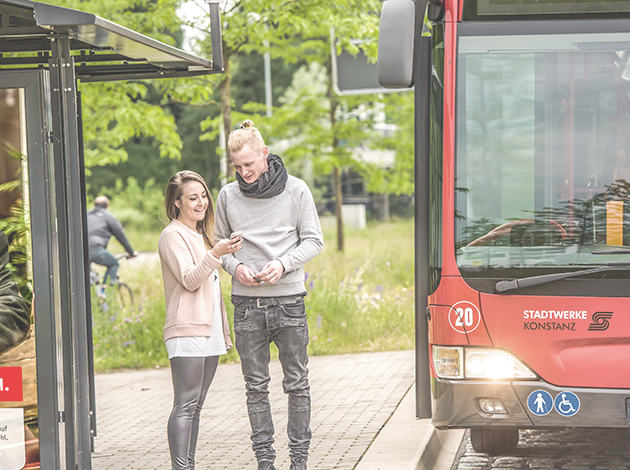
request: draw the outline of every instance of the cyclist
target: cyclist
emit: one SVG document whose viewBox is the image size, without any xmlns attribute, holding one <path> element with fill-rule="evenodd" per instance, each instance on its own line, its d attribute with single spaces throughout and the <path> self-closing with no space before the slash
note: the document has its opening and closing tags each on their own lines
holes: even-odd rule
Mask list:
<svg viewBox="0 0 630 470">
<path fill-rule="evenodd" d="M 138 255 L 138 251 L 134 251 L 126 237 L 122 226 L 116 217 L 109 212 L 109 199 L 105 196 L 101 195 L 96 198 L 94 204 L 94 209 L 88 212 L 87 217 L 88 227 L 89 261 L 107 268 L 103 283 L 107 285 L 107 279 L 111 285 L 116 282 L 119 263 L 115 256 L 106 249 L 110 238 L 114 236 L 127 252 L 130 258 Z"/>
</svg>

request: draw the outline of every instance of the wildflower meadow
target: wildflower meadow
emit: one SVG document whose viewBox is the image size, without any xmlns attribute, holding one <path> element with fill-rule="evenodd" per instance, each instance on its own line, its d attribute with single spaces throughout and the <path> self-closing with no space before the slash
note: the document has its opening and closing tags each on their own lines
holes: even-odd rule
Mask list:
<svg viewBox="0 0 630 470">
<path fill-rule="evenodd" d="M 305 265 L 306 302 L 310 337 L 309 354 L 316 355 L 408 349 L 414 348 L 414 262 L 413 219 L 381 223 L 373 222 L 364 230 L 346 230 L 346 248 L 344 252 L 337 251 L 334 228 L 324 227 L 325 247 L 322 253 Z M 157 254 L 150 252 L 122 264 L 120 272 L 122 278 L 132 289 L 135 299 L 134 306 L 122 306 L 117 302 L 115 286 L 108 288 L 104 299 L 92 294 L 92 310 L 95 368 L 100 371 L 121 368 L 159 367 L 168 365 L 162 330 L 165 312 L 160 266 Z M 222 272 L 223 293 L 232 330 L 232 307 L 230 301 L 230 276 Z M 234 349 L 221 358 L 222 362 L 238 361 L 238 355 Z"/>
</svg>

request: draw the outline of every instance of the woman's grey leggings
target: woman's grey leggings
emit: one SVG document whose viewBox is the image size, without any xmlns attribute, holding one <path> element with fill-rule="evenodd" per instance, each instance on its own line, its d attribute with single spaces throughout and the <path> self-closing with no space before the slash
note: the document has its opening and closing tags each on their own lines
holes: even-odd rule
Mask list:
<svg viewBox="0 0 630 470">
<path fill-rule="evenodd" d="M 219 356 L 212 356 L 208 357 L 175 357 L 170 360 L 174 393 L 174 406 L 168 422 L 168 438 L 173 470 L 194 470 L 195 462 L 194 458 L 199 428 L 199 419 L 205 398 L 217 368 Z"/>
</svg>

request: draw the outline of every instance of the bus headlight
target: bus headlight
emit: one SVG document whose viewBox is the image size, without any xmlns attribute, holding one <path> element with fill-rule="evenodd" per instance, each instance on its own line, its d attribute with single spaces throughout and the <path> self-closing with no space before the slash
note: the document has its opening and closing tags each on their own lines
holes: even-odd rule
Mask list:
<svg viewBox="0 0 630 470">
<path fill-rule="evenodd" d="M 434 367 L 439 378 L 455 379 L 485 379 L 502 380 L 525 379 L 535 379 L 537 375 L 514 356 L 506 351 L 498 349 L 443 346 L 434 346 L 432 350 Z"/>
<path fill-rule="evenodd" d="M 466 348 L 465 357 L 465 378 L 471 378 L 494 379 L 519 379 L 536 378 L 536 375 L 526 366 L 519 361 L 516 357 L 505 351 L 497 349 L 488 349 Z"/>
</svg>

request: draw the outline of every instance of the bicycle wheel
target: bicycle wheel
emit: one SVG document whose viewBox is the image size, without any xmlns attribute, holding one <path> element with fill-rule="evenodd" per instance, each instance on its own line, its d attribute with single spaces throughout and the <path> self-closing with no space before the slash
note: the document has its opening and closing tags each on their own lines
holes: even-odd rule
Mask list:
<svg viewBox="0 0 630 470">
<path fill-rule="evenodd" d="M 133 294 L 129 286 L 123 282 L 118 282 L 117 296 L 119 303 L 122 308 L 134 306 L 134 299 Z"/>
</svg>

